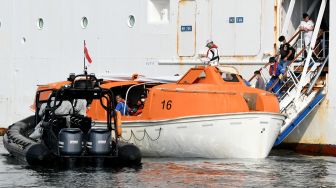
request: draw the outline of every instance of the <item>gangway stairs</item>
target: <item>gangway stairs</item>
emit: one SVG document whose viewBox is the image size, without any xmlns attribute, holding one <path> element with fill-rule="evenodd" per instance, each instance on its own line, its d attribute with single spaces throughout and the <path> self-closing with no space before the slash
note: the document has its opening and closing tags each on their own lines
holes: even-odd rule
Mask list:
<svg viewBox="0 0 336 188">
<path fill-rule="evenodd" d="M 286 116 L 284 123 L 281 128 L 279 135 L 274 144 L 275 147 L 280 144 L 294 129 L 298 127 L 301 123 L 323 100 L 326 94 L 326 81 L 325 77 L 327 71 L 328 57 L 325 52 L 326 52 L 327 45 L 320 45 L 320 41 L 316 40 L 321 37 L 318 34 L 326 4 L 326 0 L 322 0 L 316 23 L 311 40 L 310 44 L 306 46 L 302 45 L 302 35 L 303 31 L 298 30 L 292 38 L 288 41 L 297 51 L 295 58 L 290 62 L 285 71 L 286 79 L 277 79 L 268 90 L 271 92 L 274 86 L 279 82 L 281 86 L 279 90 L 274 92 L 278 97 L 280 105 L 280 112 Z M 267 67 L 265 66 L 259 69 L 266 82 L 269 77 Z M 325 46 L 320 52 L 316 52 L 320 46 Z M 307 51 L 307 56 L 303 55 L 305 51 Z M 254 76 L 249 80 L 249 81 L 253 80 Z M 301 33 L 301 42 L 299 37 Z M 321 51 L 324 55 L 321 57 Z"/>
<path fill-rule="evenodd" d="M 323 89 L 322 89 L 320 90 L 319 90 L 315 97 L 312 100 L 307 106 L 304 106 L 303 110 L 295 115 L 294 118 L 286 118 L 285 124 L 283 126 L 281 130 L 281 132 L 275 142 L 274 145 L 275 146 L 279 145 L 296 127 L 300 125 L 300 124 L 316 107 L 322 102 L 325 97 L 325 93 L 323 93 Z"/>
<path fill-rule="evenodd" d="M 323 62 L 315 61 L 312 57 L 310 61 L 310 68 L 308 69 L 305 77 L 303 77 L 303 73 L 296 70 L 302 69 L 303 64 L 298 66 L 294 68 L 290 67 L 287 71 L 288 78 L 282 85 L 278 93 L 280 105 L 280 112 L 286 116 L 285 121 L 281 128 L 281 131 L 274 145 L 275 146 L 279 145 L 308 115 L 322 102 L 325 97 L 325 81 L 324 76 L 325 72 L 325 68 L 329 58 L 327 56 Z M 307 81 L 304 87 L 300 87 L 300 82 L 303 78 Z M 298 71 L 301 73 L 297 75 Z"/>
</svg>

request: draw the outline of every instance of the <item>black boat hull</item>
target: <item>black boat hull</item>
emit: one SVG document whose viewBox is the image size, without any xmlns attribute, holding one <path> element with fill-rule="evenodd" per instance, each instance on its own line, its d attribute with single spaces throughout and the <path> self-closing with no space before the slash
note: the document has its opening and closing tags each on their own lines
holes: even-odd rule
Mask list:
<svg viewBox="0 0 336 188">
<path fill-rule="evenodd" d="M 141 164 L 141 152 L 135 145 L 131 144 L 123 143 L 119 143 L 117 147 L 118 149 L 118 156 L 106 155 L 98 155 L 90 156 L 86 155 L 74 156 L 60 156 L 56 155 L 45 145 L 29 138 L 28 136 L 30 132 L 31 133 L 35 126 L 35 116 L 31 116 L 22 120 L 11 125 L 8 129 L 6 133 L 3 138 L 3 142 L 5 147 L 9 152 L 11 154 L 20 161 L 27 163 L 33 166 L 44 166 L 57 165 L 71 161 L 76 161 L 77 164 L 92 164 L 99 163 L 104 165 L 123 166 L 132 166 Z"/>
</svg>

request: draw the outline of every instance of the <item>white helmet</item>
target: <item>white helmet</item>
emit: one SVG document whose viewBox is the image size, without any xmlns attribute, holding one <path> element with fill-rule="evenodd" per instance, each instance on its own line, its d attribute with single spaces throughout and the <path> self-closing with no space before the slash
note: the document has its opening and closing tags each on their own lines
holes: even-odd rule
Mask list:
<svg viewBox="0 0 336 188">
<path fill-rule="evenodd" d="M 214 42 L 210 39 L 209 39 L 206 41 L 206 45 L 205 46 L 209 45 L 207 44 Z"/>
</svg>

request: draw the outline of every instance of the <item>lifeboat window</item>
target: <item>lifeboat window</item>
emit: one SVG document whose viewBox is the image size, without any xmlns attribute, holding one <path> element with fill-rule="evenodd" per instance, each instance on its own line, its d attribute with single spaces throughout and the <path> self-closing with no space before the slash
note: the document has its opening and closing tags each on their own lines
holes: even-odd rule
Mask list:
<svg viewBox="0 0 336 188">
<path fill-rule="evenodd" d="M 160 83 L 149 83 L 145 84 L 138 84 L 132 85 L 134 84 L 128 85 L 116 86 L 109 89 L 114 93 L 115 96 L 119 95 L 124 99 L 126 103 L 128 108 L 129 108 L 128 115 L 140 115 L 145 104 L 145 101 L 147 97 L 150 88 L 151 88 L 159 84 Z M 115 98 L 114 101 L 114 105 L 117 105 L 117 102 Z"/>
<path fill-rule="evenodd" d="M 239 82 L 239 80 L 236 74 L 226 73 L 222 73 L 222 77 L 224 81 L 229 82 Z"/>
<path fill-rule="evenodd" d="M 205 78 L 206 76 L 205 72 L 204 71 L 202 72 L 201 73 L 198 78 Z"/>
</svg>

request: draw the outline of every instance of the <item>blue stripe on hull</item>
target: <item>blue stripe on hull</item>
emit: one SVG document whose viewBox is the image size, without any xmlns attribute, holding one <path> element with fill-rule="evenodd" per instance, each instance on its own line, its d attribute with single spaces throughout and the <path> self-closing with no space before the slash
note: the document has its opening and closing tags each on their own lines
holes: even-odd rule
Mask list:
<svg viewBox="0 0 336 188">
<path fill-rule="evenodd" d="M 322 89 L 315 97 L 313 101 L 298 115 L 284 131 L 279 135 L 274 144 L 274 146 L 276 146 L 280 144 L 299 124 L 309 115 L 311 111 L 313 111 L 316 106 L 324 99 L 325 95 L 325 94 L 322 93 Z"/>
</svg>

